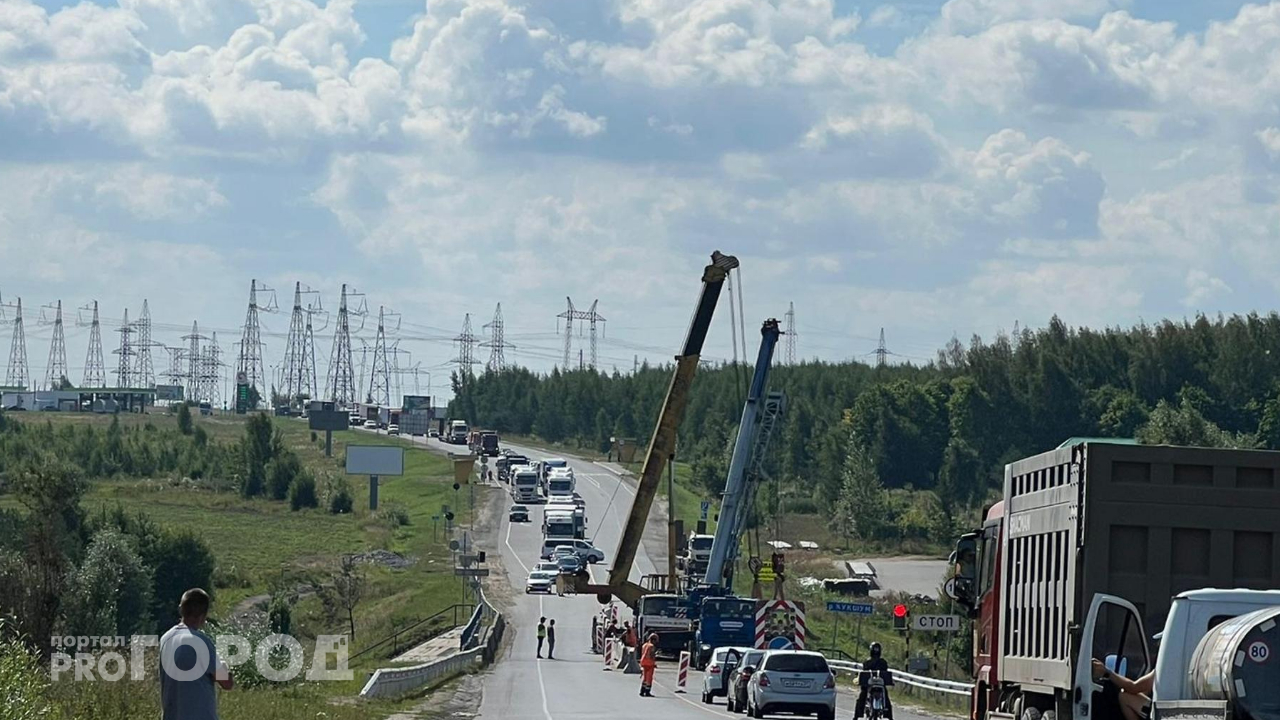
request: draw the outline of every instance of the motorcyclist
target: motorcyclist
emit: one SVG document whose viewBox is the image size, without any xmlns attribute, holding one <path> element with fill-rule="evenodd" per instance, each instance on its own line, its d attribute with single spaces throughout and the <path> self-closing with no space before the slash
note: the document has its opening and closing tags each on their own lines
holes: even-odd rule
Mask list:
<svg viewBox="0 0 1280 720">
<path fill-rule="evenodd" d="M 880 642 L 872 642 L 869 649 L 870 657 L 863 665 L 863 671 L 859 673 L 859 683 L 860 689 L 856 704 L 854 716 L 855 720 L 864 716 L 865 707 L 869 683 L 872 674 L 876 672 L 885 685 L 884 700 L 884 717 L 888 720 L 892 720 L 893 712 L 888 687 L 894 685 L 887 661 L 882 657 L 882 648 Z"/>
</svg>

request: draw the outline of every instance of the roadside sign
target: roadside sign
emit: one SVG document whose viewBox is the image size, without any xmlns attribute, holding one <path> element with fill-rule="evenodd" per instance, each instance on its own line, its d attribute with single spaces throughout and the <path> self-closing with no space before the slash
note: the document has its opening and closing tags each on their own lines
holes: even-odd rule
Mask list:
<svg viewBox="0 0 1280 720">
<path fill-rule="evenodd" d="M 706 500 L 702 500 L 700 508 L 700 519 L 704 521 L 708 519 L 711 503 Z"/>
<path fill-rule="evenodd" d="M 862 615 L 871 615 L 873 612 L 873 605 L 869 604 L 848 602 L 827 601 L 827 610 L 831 612 Z"/>
<path fill-rule="evenodd" d="M 471 568 L 455 567 L 455 576 L 466 577 L 485 577 L 489 576 L 490 572 L 488 568 Z"/>
<path fill-rule="evenodd" d="M 478 562 L 480 556 L 473 554 L 460 554 L 458 557 L 458 562 L 464 566 L 469 566 Z"/>
<path fill-rule="evenodd" d="M 961 628 L 961 618 L 957 615 L 917 615 L 912 618 L 912 629 L 918 631 L 958 632 Z"/>
</svg>

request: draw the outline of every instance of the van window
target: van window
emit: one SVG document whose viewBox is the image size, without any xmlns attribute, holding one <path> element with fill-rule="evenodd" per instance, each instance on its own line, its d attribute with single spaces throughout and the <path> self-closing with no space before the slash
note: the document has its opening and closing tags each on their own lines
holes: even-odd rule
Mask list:
<svg viewBox="0 0 1280 720">
<path fill-rule="evenodd" d="M 824 657 L 818 655 L 783 653 L 776 653 L 768 656 L 765 661 L 765 669 L 773 671 L 803 673 L 829 673 L 828 665 Z"/>
</svg>

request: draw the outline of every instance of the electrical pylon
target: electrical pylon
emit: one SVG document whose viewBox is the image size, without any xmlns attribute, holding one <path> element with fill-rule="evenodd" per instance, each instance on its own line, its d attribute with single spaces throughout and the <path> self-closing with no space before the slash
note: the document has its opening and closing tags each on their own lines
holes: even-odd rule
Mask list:
<svg viewBox="0 0 1280 720">
<path fill-rule="evenodd" d="M 186 392 L 188 399 L 200 402 L 202 397 L 204 368 L 200 341 L 208 339 L 199 334 L 198 321 L 193 321 L 191 333 L 181 337 L 188 342 L 188 348 L 185 355 L 188 365 L 185 375 Z"/>
<path fill-rule="evenodd" d="M 452 340 L 459 345 L 458 356 L 453 362 L 459 366 L 459 372 L 468 375 L 472 373 L 471 367 L 478 362 L 474 357 L 474 348 L 478 342 L 478 337 L 473 333 L 469 312 L 464 317 L 462 332 Z"/>
<path fill-rule="evenodd" d="M 209 340 L 201 349 L 202 355 L 200 365 L 200 396 L 197 401 L 208 402 L 212 406 L 221 405 L 221 369 L 223 365 L 221 358 L 221 349 L 218 343 L 216 332 L 212 332 Z"/>
<path fill-rule="evenodd" d="M 29 376 L 22 311 L 22 304 L 20 296 L 16 301 L 13 325 L 10 356 L 6 374 L 6 387 L 27 389 Z"/>
<path fill-rule="evenodd" d="M 82 385 L 87 388 L 102 388 L 106 386 L 106 376 L 101 338 L 98 304 L 96 300 L 92 302 L 92 318 L 90 324 L 90 333 Z M 87 310 L 90 306 L 86 305 L 83 309 Z"/>
<path fill-rule="evenodd" d="M 47 390 L 61 389 L 62 382 L 65 378 L 69 383 L 61 300 L 57 300 L 56 305 L 46 305 L 42 310 L 51 310 L 55 313 L 52 322 L 45 322 L 43 312 L 41 318 L 42 324 L 53 324 L 53 329 L 47 363 L 44 385 Z"/>
<path fill-rule="evenodd" d="M 497 303 L 494 316 L 491 322 L 483 326 L 490 333 L 490 340 L 479 343 L 480 347 L 490 347 L 489 359 L 486 365 L 486 372 L 501 372 L 505 366 L 505 348 L 514 346 L 505 342 L 504 325 L 501 303 Z"/>
<path fill-rule="evenodd" d="M 113 352 L 119 356 L 116 373 L 117 377 L 117 388 L 130 388 L 132 380 L 132 360 L 133 356 L 132 337 L 133 327 L 129 320 L 127 307 L 124 312 L 123 324 L 116 331 L 120 333 L 120 344 L 118 349 Z"/>
<path fill-rule="evenodd" d="M 785 348 L 785 364 L 790 365 L 796 365 L 796 338 L 794 302 L 789 303 L 789 308 L 785 316 L 786 327 L 784 334 L 786 339 Z"/>
<path fill-rule="evenodd" d="M 185 358 L 185 349 L 180 347 L 170 347 L 166 346 L 165 349 L 169 356 L 169 370 L 164 374 L 171 385 L 176 385 L 185 386 L 185 372 L 183 369 L 183 362 Z"/>
<path fill-rule="evenodd" d="M 388 362 L 384 318 L 384 308 L 380 307 L 375 341 L 368 396 L 372 402 L 384 407 L 390 407 L 390 368 Z"/>
<path fill-rule="evenodd" d="M 319 314 L 325 315 L 325 325 L 319 329 L 324 330 L 328 325 L 328 317 L 321 305 L 321 297 L 318 291 L 308 291 L 315 295 L 314 300 L 308 304 L 306 311 L 304 335 L 302 348 L 303 352 L 302 362 L 304 378 L 307 384 L 307 397 L 311 399 L 317 399 L 321 391 L 317 378 L 314 336 L 315 330 L 312 317 Z"/>
<path fill-rule="evenodd" d="M 884 368 L 887 364 L 887 357 L 890 353 L 886 347 L 884 328 L 880 329 L 878 348 L 873 352 L 876 356 L 876 368 Z"/>
<path fill-rule="evenodd" d="M 593 302 L 589 311 L 580 311 L 576 309 L 570 297 L 566 297 L 567 305 L 567 310 L 556 317 L 565 319 L 565 335 L 563 369 L 567 371 L 570 367 L 572 329 L 574 320 L 587 321 L 589 325 L 590 343 L 590 367 L 594 369 L 598 363 L 598 332 L 607 320 L 597 312 L 598 299 Z M 559 324 L 556 328 L 559 332 Z"/>
<path fill-rule="evenodd" d="M 248 385 L 257 389 L 260 398 L 267 397 L 266 379 L 263 364 L 259 311 L 271 313 L 276 310 L 274 291 L 264 285 L 260 287 L 255 280 L 251 280 L 251 288 L 236 370 L 238 374 L 243 373 Z M 267 305 L 259 305 L 258 298 L 259 291 L 269 296 Z"/>
<path fill-rule="evenodd" d="M 308 348 L 310 325 L 310 318 L 302 303 L 302 285 L 299 281 L 295 286 L 295 295 L 284 361 L 282 392 L 292 406 L 303 398 L 311 398 L 314 394 L 314 357 L 308 365 Z"/>
<path fill-rule="evenodd" d="M 350 324 L 350 316 L 353 312 L 349 305 L 349 298 L 361 296 L 353 290 L 348 291 L 348 286 L 343 284 L 330 362 L 326 395 L 341 407 L 349 407 L 359 401 L 359 397 L 353 368 Z M 361 314 L 363 310 L 363 303 L 354 313 Z"/>
<path fill-rule="evenodd" d="M 152 325 L 148 301 L 144 299 L 140 316 L 134 326 L 137 334 L 133 341 L 133 350 L 135 358 L 134 367 L 134 382 L 144 388 L 154 387 L 155 383 L 155 374 L 151 350 L 153 343 L 151 336 L 151 329 Z"/>
</svg>

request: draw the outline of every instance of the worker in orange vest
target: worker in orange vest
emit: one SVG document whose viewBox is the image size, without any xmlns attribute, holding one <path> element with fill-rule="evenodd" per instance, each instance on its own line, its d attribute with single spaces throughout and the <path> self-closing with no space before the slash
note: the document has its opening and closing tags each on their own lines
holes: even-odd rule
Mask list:
<svg viewBox="0 0 1280 720">
<path fill-rule="evenodd" d="M 656 650 L 658 639 L 657 634 L 651 634 L 642 649 L 639 663 L 642 670 L 642 683 L 640 693 L 641 697 L 653 697 L 651 692 L 656 666 Z"/>
</svg>

